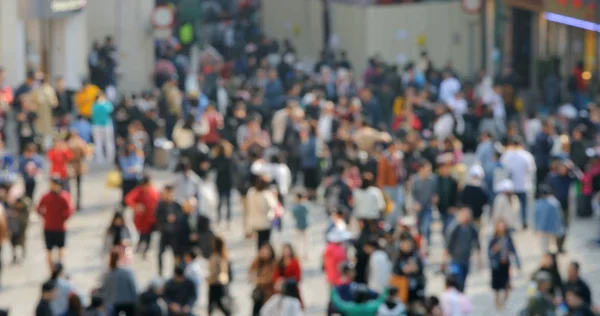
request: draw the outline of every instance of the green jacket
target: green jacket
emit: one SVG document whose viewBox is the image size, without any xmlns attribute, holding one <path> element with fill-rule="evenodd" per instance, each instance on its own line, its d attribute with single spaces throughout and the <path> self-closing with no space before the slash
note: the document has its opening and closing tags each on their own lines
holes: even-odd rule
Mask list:
<svg viewBox="0 0 600 316">
<path fill-rule="evenodd" d="M 377 312 L 380 305 L 383 304 L 387 296 L 388 291 L 387 289 L 382 292 L 377 299 L 358 304 L 354 302 L 350 301 L 344 301 L 339 295 L 335 289 L 331 291 L 332 300 L 333 304 L 337 311 L 341 312 L 347 316 L 375 316 Z"/>
<path fill-rule="evenodd" d="M 555 316 L 555 308 L 552 301 L 548 301 L 542 294 L 538 293 L 529 299 L 527 311 L 527 316 Z"/>
</svg>

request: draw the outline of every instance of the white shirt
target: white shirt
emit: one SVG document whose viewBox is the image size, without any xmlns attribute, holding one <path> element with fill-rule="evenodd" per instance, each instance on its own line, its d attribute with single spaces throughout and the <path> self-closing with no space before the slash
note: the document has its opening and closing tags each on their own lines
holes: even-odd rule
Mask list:
<svg viewBox="0 0 600 316">
<path fill-rule="evenodd" d="M 333 117 L 329 115 L 327 116 L 321 116 L 319 119 L 318 123 L 318 127 L 319 137 L 325 142 L 329 142 L 331 139 L 332 135 Z"/>
<path fill-rule="evenodd" d="M 461 88 L 461 85 L 457 78 L 451 77 L 446 79 L 445 79 L 441 82 L 440 87 L 439 99 L 445 103 L 447 103 L 452 99 L 453 99 L 457 92 L 459 92 Z"/>
<path fill-rule="evenodd" d="M 534 175 L 536 171 L 536 166 L 534 158 L 531 153 L 523 149 L 510 149 L 503 154 L 500 160 L 505 167 L 510 172 L 510 176 L 514 186 L 514 191 L 518 193 L 523 193 L 532 190 L 533 186 Z"/>
<path fill-rule="evenodd" d="M 370 256 L 368 266 L 368 288 L 376 292 L 381 293 L 388 286 L 392 270 L 392 264 L 388 256 L 385 251 L 381 250 L 375 250 Z"/>
<path fill-rule="evenodd" d="M 385 200 L 382 193 L 380 189 L 376 187 L 370 187 L 366 189 L 357 189 L 353 191 L 354 211 L 354 216 L 359 219 L 379 219 L 381 211 L 383 211 L 385 207 Z"/>
<path fill-rule="evenodd" d="M 468 105 L 467 101 L 463 98 L 458 99 L 455 97 L 449 100 L 447 105 L 451 108 L 454 113 L 455 116 L 460 116 L 464 115 L 467 111 L 468 107 Z"/>
<path fill-rule="evenodd" d="M 225 88 L 222 87 L 217 89 L 217 98 L 218 110 L 221 114 L 225 115 L 227 114 L 227 110 L 229 103 L 229 99 L 227 91 Z"/>
<path fill-rule="evenodd" d="M 527 119 L 524 125 L 524 134 L 527 145 L 530 146 L 534 145 L 536 136 L 542 131 L 542 126 L 541 121 L 537 118 L 533 118 L 535 119 Z"/>
<path fill-rule="evenodd" d="M 501 96 L 492 90 L 492 91 L 485 96 L 483 100 L 485 104 L 486 104 L 493 110 L 494 118 L 499 119 L 504 119 L 506 114 L 505 109 L 504 101 Z"/>
<path fill-rule="evenodd" d="M 278 190 L 284 197 L 288 194 L 290 189 L 292 185 L 292 181 L 291 172 L 288 166 L 282 163 L 280 164 L 267 163 L 258 161 L 253 163 L 251 167 L 251 172 L 256 175 L 267 175 L 274 179 L 277 184 Z"/>
<path fill-rule="evenodd" d="M 435 123 L 433 129 L 434 134 L 439 141 L 443 141 L 447 138 L 453 134 L 454 128 L 454 119 L 451 113 L 446 113 L 441 116 Z"/>
<path fill-rule="evenodd" d="M 184 271 L 184 275 L 188 278 L 193 281 L 196 286 L 196 288 L 199 292 L 201 285 L 202 287 L 202 282 L 204 278 L 204 274 L 199 262 L 196 260 L 194 260 L 187 265 Z"/>
</svg>

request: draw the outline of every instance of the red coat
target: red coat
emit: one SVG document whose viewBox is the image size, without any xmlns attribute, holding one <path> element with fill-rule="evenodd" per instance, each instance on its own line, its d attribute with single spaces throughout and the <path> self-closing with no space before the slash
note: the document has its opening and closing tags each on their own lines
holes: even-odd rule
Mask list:
<svg viewBox="0 0 600 316">
<path fill-rule="evenodd" d="M 44 218 L 44 231 L 61 232 L 66 231 L 66 222 L 73 213 L 74 209 L 71 202 L 70 194 L 66 191 L 63 191 L 59 193 L 50 192 L 45 194 L 40 201 L 37 208 L 38 213 Z"/>
<path fill-rule="evenodd" d="M 301 267 L 297 258 L 293 258 L 283 269 L 279 266 L 277 266 L 274 273 L 274 282 L 277 283 L 280 278 L 287 279 L 295 279 L 298 283 L 301 281 L 302 275 Z M 298 288 L 299 299 L 302 305 L 303 303 L 299 290 Z"/>
<path fill-rule="evenodd" d="M 134 210 L 134 225 L 140 234 L 148 234 L 152 232 L 155 225 L 156 224 L 155 213 L 160 197 L 159 193 L 155 188 L 151 186 L 147 188 L 140 186 L 138 186 L 126 195 L 125 200 L 126 205 L 130 207 Z M 137 204 L 143 205 L 143 210 L 138 210 Z"/>
</svg>

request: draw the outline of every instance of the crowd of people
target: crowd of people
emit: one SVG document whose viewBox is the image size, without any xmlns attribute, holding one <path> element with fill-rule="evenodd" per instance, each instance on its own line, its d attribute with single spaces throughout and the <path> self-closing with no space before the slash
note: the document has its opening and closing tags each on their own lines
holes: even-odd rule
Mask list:
<svg viewBox="0 0 600 316">
<path fill-rule="evenodd" d="M 42 217 L 49 278 L 43 285 L 36 316 L 195 315 L 200 289 L 208 289 L 208 315 L 217 309 L 226 314 L 303 316 L 306 303 L 301 296 L 302 264 L 310 251 L 306 239 L 314 213 L 322 209 L 330 218 L 321 265 L 331 293 L 327 315 L 402 315 L 449 316 L 474 315 L 467 291 L 473 256 L 478 266 L 488 262 L 496 311 L 504 311 L 512 288 L 512 270 L 520 269 L 518 235 L 533 228 L 544 252 L 539 270 L 533 274 L 529 298 L 523 300 L 523 315 L 598 315 L 589 285 L 580 276 L 580 263 L 572 261 L 563 281 L 556 257 L 567 251 L 568 227 L 574 215 L 588 217 L 600 206 L 595 195 L 600 191 L 600 149 L 596 146 L 600 109 L 593 102 L 583 107 L 578 93 L 576 106 L 549 104 L 549 115 L 543 118 L 534 110 L 529 116 L 518 102 L 519 80 L 510 68 L 493 80 L 483 72 L 474 85 L 460 79 L 450 63 L 436 69 L 426 53 L 401 69 L 374 56 L 361 78 L 344 52 L 323 51 L 313 68 L 301 63 L 290 41 L 277 42 L 260 34 L 251 20 L 223 22 L 224 28 L 200 57 L 200 72 L 189 72 L 189 51 L 174 38 L 157 43 L 157 65 L 154 75 L 155 88 L 138 95 L 117 95 L 115 47 L 109 37 L 102 46 L 95 44 L 89 59 L 90 77 L 77 92 L 68 91 L 62 78 L 49 79 L 38 71 L 30 70 L 24 83 L 14 90 L 4 83 L 7 74 L 0 68 L 0 108 L 4 122 L 15 119 L 20 152 L 10 153 L 0 141 L 0 203 L 0 246 L 7 236 L 15 264 L 26 260 L 26 233 L 32 209 Z M 107 174 L 107 185 L 122 189 L 122 200 L 107 228 L 103 248 L 108 266 L 99 283 L 89 295 L 69 282 L 64 264 L 69 217 L 82 208 L 84 178 L 91 158 L 98 163 L 117 167 Z M 233 198 L 239 195 L 245 238 L 256 239 L 257 253 L 248 270 L 248 282 L 252 284 L 252 311 L 235 310 L 235 290 L 228 286 L 234 279 L 224 226 L 231 227 Z M 154 233 L 160 234 L 157 278 L 146 288 L 139 290 L 131 264 L 136 253 L 146 259 Z M 175 180 L 163 187 L 156 187 L 148 168 L 170 168 L 176 156 Z M 294 226 L 298 237 L 276 252 L 271 243 L 272 231 Z M 447 276 L 443 293 L 428 293 L 427 270 L 438 270 Z M 435 266 L 430 260 L 438 234 L 443 241 L 443 263 Z M 170 248 L 175 266 L 172 276 L 164 281 L 163 255 Z M 40 196 L 34 190 L 47 168 L 50 190 Z M 203 207 L 210 198 L 208 182 L 213 181 L 218 191 L 214 210 Z M 472 164 L 464 156 L 471 151 L 476 159 Z M 199 263 L 205 259 L 208 272 Z"/>
</svg>

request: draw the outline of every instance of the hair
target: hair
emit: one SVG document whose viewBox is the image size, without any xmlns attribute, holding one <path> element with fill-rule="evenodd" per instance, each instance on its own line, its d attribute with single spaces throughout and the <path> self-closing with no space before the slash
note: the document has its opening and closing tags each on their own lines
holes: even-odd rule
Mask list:
<svg viewBox="0 0 600 316">
<path fill-rule="evenodd" d="M 196 252 L 193 250 L 187 250 L 185 254 L 189 256 L 193 261 L 197 256 Z"/>
<path fill-rule="evenodd" d="M 259 249 L 259 253 L 257 262 L 259 267 L 260 268 L 266 264 L 270 263 L 275 261 L 275 252 L 273 246 L 269 243 L 263 243 Z M 264 248 L 262 247 L 266 247 L 269 249 L 270 253 L 270 257 L 267 259 L 266 260 L 261 258 L 260 255 L 260 249 Z"/>
<path fill-rule="evenodd" d="M 285 243 L 282 247 L 282 249 L 288 248 L 290 252 L 290 259 L 295 259 L 296 257 L 296 255 L 292 245 L 289 243 Z M 282 273 L 285 268 L 284 259 L 284 253 L 282 250 L 281 256 L 278 263 L 278 267 Z M 283 273 L 280 274 L 283 275 Z"/>
<path fill-rule="evenodd" d="M 366 302 L 370 300 L 369 290 L 368 290 L 367 286 L 363 284 L 359 284 L 355 289 L 353 301 L 358 304 Z"/>
<path fill-rule="evenodd" d="M 574 271 L 579 272 L 580 270 L 580 266 L 579 262 L 575 261 L 573 261 L 569 264 L 576 270 Z"/>
<path fill-rule="evenodd" d="M 227 258 L 228 256 L 227 250 L 223 238 L 220 236 L 214 236 L 213 241 L 212 250 L 213 252 L 218 254 L 219 255 L 223 258 Z"/>
<path fill-rule="evenodd" d="M 75 315 L 81 315 L 83 312 L 83 306 L 82 302 L 80 298 L 77 294 L 73 293 L 70 293 L 68 297 L 68 314 L 70 315 L 74 314 Z"/>
<path fill-rule="evenodd" d="M 113 250 L 112 252 L 111 250 L 109 261 L 109 268 L 110 270 L 114 270 L 118 267 L 118 263 L 120 255 L 118 251 L 117 250 Z"/>
<path fill-rule="evenodd" d="M 139 185 L 146 185 L 150 184 L 151 180 L 151 176 L 147 173 L 144 173 L 139 183 Z"/>
<path fill-rule="evenodd" d="M 458 289 L 458 281 L 456 276 L 454 275 L 448 275 L 445 280 L 445 284 L 447 288 L 454 288 Z"/>
<path fill-rule="evenodd" d="M 192 169 L 190 160 L 186 157 L 185 157 L 180 160 L 180 167 L 181 171 L 188 171 Z"/>
<path fill-rule="evenodd" d="M 258 177 L 255 182 L 254 186 L 257 191 L 262 191 L 266 189 L 269 185 L 269 183 L 262 177 Z"/>
<path fill-rule="evenodd" d="M 113 227 L 114 229 L 114 223 L 117 219 L 121 219 L 124 223 L 124 216 L 122 212 L 120 211 L 116 211 L 114 214 L 109 227 L 109 232 Z"/>
<path fill-rule="evenodd" d="M 172 185 L 165 185 L 163 189 L 166 191 L 170 192 L 174 191 L 174 186 Z"/>
<path fill-rule="evenodd" d="M 361 178 L 362 182 L 361 187 L 363 189 L 365 189 L 373 185 L 373 176 L 370 172 L 366 172 L 362 174 Z"/>
</svg>

